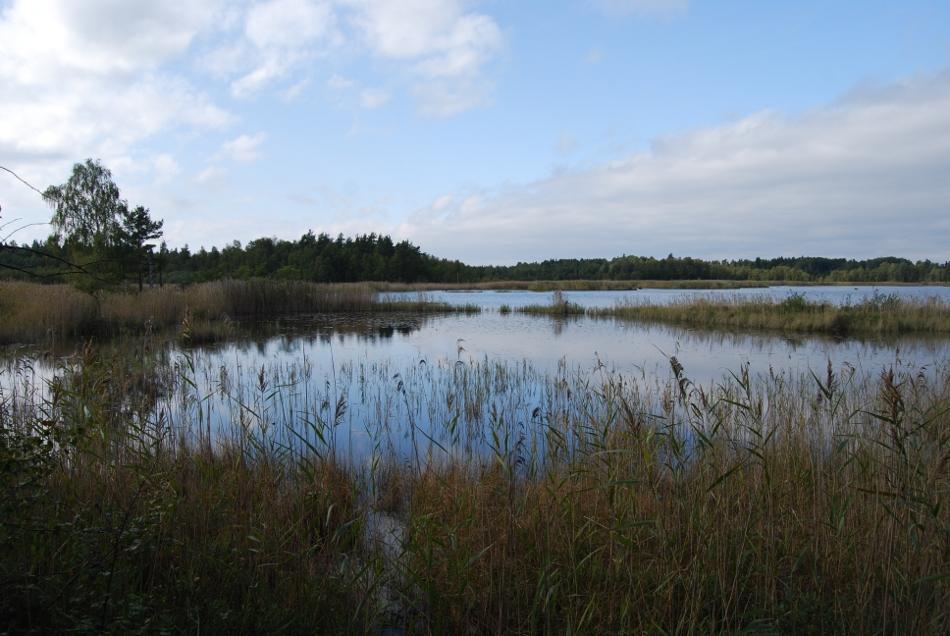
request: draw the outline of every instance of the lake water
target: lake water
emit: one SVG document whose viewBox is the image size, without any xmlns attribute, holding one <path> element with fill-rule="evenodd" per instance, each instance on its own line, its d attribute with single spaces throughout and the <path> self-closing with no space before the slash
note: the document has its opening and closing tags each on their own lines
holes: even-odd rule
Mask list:
<svg viewBox="0 0 950 636">
<path fill-rule="evenodd" d="M 763 298 L 782 300 L 794 294 L 801 294 L 808 300 L 833 303 L 837 305 L 854 304 L 877 295 L 895 295 L 903 299 L 919 299 L 937 298 L 950 303 L 950 286 L 904 286 L 892 285 L 870 286 L 781 286 L 719 290 L 649 289 L 608 291 L 567 291 L 563 294 L 568 300 L 586 307 L 611 307 L 619 303 L 668 304 L 673 302 L 698 298 L 742 299 Z M 475 304 L 485 309 L 496 309 L 505 304 L 514 307 L 550 303 L 551 293 L 520 290 L 464 290 L 427 292 L 426 296 L 434 300 L 457 305 Z M 410 292 L 388 293 L 391 298 L 414 298 L 418 294 Z"/>
<path fill-rule="evenodd" d="M 484 443 L 483 431 L 499 418 L 513 426 L 533 429 L 517 435 L 543 446 L 540 418 L 559 409 L 572 412 L 590 407 L 575 401 L 588 382 L 605 376 L 627 378 L 660 396 L 671 376 L 670 356 L 675 356 L 691 380 L 707 386 L 748 364 L 750 373 L 798 378 L 824 374 L 829 362 L 836 371 L 876 374 L 886 366 L 931 370 L 950 361 L 950 340 L 941 338 L 847 339 L 814 336 L 708 331 L 582 317 L 568 319 L 499 313 L 496 308 L 505 302 L 513 307 L 549 301 L 550 293 L 481 291 L 429 293 L 429 298 L 460 304 L 475 303 L 484 308 L 482 314 L 432 315 L 325 315 L 277 321 L 232 342 L 186 349 L 167 344 L 163 356 L 178 374 L 189 377 L 155 404 L 152 416 L 182 429 L 196 426 L 222 437 L 249 430 L 284 430 L 272 439 L 293 444 L 289 429 L 309 431 L 308 444 L 318 437 L 335 450 L 363 460 L 386 451 L 404 457 L 421 443 L 441 448 L 470 449 Z M 875 292 L 868 288 L 791 287 L 720 292 L 671 290 L 645 290 L 630 292 L 567 292 L 568 299 L 588 307 L 609 305 L 632 298 L 658 302 L 698 295 L 769 295 L 780 298 L 797 291 L 833 302 L 855 302 Z M 43 383 L 56 372 L 56 360 L 39 358 L 20 365 L 9 354 L 0 379 L 0 398 L 36 399 L 44 394 Z M 878 292 L 918 298 L 932 296 L 950 299 L 947 288 L 880 287 Z M 563 396 L 553 387 L 567 387 Z"/>
</svg>

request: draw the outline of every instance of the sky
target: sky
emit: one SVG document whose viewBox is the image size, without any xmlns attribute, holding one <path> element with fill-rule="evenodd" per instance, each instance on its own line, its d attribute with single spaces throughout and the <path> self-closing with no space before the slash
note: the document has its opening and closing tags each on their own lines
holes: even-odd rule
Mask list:
<svg viewBox="0 0 950 636">
<path fill-rule="evenodd" d="M 813 255 L 864 258 L 886 255 L 950 261 L 950 1 L 775 2 L 715 0 L 222 0 L 0 0 L 0 164 L 40 188 L 65 182 L 73 164 L 89 157 L 103 161 L 131 205 L 144 205 L 164 221 L 169 246 L 209 247 L 268 236 L 294 240 L 306 232 L 392 234 L 438 256 L 479 264 L 630 254 L 733 258 Z M 17 242 L 46 237 L 50 212 L 38 195 L 6 173 L 0 173 L 0 225 Z"/>
</svg>

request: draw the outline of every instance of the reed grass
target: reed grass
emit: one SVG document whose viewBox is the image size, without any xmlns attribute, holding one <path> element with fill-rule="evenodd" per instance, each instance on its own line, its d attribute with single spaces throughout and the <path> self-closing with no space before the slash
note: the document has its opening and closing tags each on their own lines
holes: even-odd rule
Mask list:
<svg viewBox="0 0 950 636">
<path fill-rule="evenodd" d="M 697 299 L 685 299 L 665 305 L 625 302 L 609 308 L 592 308 L 587 311 L 588 315 L 597 318 L 608 318 L 682 325 L 702 328 L 736 330 L 768 330 L 807 333 L 821 333 L 839 336 L 859 335 L 864 336 L 885 336 L 916 333 L 925 334 L 950 334 L 950 305 L 935 297 L 922 300 L 901 299 L 895 295 L 877 295 L 855 304 L 835 305 L 830 303 L 806 301 L 802 295 L 794 295 L 781 301 L 767 298 Z"/>
<path fill-rule="evenodd" d="M 113 335 L 120 332 L 135 333 L 178 326 L 187 321 L 196 337 L 201 330 L 210 338 L 231 334 L 230 320 L 266 318 L 287 315 L 345 312 L 411 311 L 421 313 L 477 313 L 479 308 L 471 305 L 458 307 L 443 303 L 432 302 L 421 293 L 417 299 L 401 301 L 381 301 L 371 286 L 356 283 L 324 284 L 285 280 L 251 279 L 247 280 L 227 280 L 184 286 L 168 286 L 148 289 L 140 293 L 132 291 L 106 291 L 91 295 L 68 285 L 41 285 L 24 282 L 0 282 L 0 342 L 57 338 L 73 338 L 91 335 Z"/>
<path fill-rule="evenodd" d="M 76 337 L 93 329 L 98 320 L 99 306 L 94 297 L 67 285 L 40 285 L 24 282 L 8 282 L 0 282 L 0 340 L 8 341 L 49 336 Z"/>
<path fill-rule="evenodd" d="M 465 633 L 946 633 L 950 620 L 950 471 L 950 369 L 889 368 L 879 375 L 829 368 L 822 375 L 754 374 L 744 366 L 713 384 L 697 386 L 674 357 L 668 381 L 563 366 L 550 375 L 527 366 L 446 360 L 397 368 L 384 364 L 333 368 L 333 385 L 305 360 L 255 369 L 219 368 L 190 356 L 170 360 L 144 346 L 137 356 L 88 350 L 43 389 L 22 379 L 0 397 L 0 625 L 6 631 L 225 631 Z M 353 427 L 366 433 L 368 455 L 352 455 Z"/>
<path fill-rule="evenodd" d="M 571 302 L 566 299 L 560 289 L 555 289 L 552 293 L 550 304 L 544 305 L 529 305 L 516 308 L 516 312 L 532 315 L 546 315 L 558 317 L 571 316 L 580 316 L 586 313 L 584 307 L 576 303 Z"/>
</svg>

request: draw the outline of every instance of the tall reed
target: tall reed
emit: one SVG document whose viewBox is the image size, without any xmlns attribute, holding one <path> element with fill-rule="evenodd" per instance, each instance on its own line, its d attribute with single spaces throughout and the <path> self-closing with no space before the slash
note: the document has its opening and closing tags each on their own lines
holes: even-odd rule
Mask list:
<svg viewBox="0 0 950 636">
<path fill-rule="evenodd" d="M 855 335 L 895 335 L 911 333 L 950 334 L 950 305 L 936 297 L 918 300 L 902 299 L 894 295 L 876 295 L 857 303 L 840 305 L 806 300 L 803 295 L 794 295 L 783 300 L 767 298 L 701 298 L 685 299 L 664 305 L 629 302 L 620 303 L 613 307 L 589 309 L 587 313 L 592 317 L 686 325 L 705 328 L 740 330 L 760 329 L 781 331 L 823 333 L 842 336 Z"/>
<path fill-rule="evenodd" d="M 585 308 L 576 303 L 567 300 L 563 293 L 560 289 L 556 289 L 552 291 L 550 304 L 544 305 L 531 305 L 519 307 L 515 310 L 521 313 L 533 315 L 568 316 L 585 315 Z"/>
<path fill-rule="evenodd" d="M 369 285 L 355 283 L 323 284 L 285 280 L 252 279 L 248 280 L 224 280 L 187 286 L 169 286 L 148 289 L 140 293 L 132 291 L 102 291 L 93 296 L 67 285 L 43 285 L 21 282 L 0 282 L 0 341 L 34 340 L 52 337 L 63 338 L 122 332 L 139 332 L 179 325 L 186 319 L 211 331 L 222 326 L 207 324 L 232 319 L 256 319 L 288 315 L 342 312 L 391 311 L 478 313 L 475 306 L 456 307 L 443 303 L 433 303 L 423 296 L 414 301 L 383 301 Z"/>
<path fill-rule="evenodd" d="M 197 353 L 170 359 L 145 346 L 136 357 L 91 350 L 56 376 L 48 391 L 0 394 L 0 500 L 4 522 L 0 536 L 0 625 L 9 630 L 178 631 L 194 630 L 379 631 L 391 626 L 412 633 L 662 632 L 897 633 L 944 634 L 950 622 L 950 505 L 950 369 L 892 368 L 878 375 L 830 367 L 823 374 L 756 374 L 744 366 L 713 384 L 695 385 L 675 357 L 668 380 L 562 365 L 551 375 L 520 364 L 443 360 L 397 367 L 377 363 L 318 370 L 306 359 L 252 369 L 206 365 Z"/>
</svg>

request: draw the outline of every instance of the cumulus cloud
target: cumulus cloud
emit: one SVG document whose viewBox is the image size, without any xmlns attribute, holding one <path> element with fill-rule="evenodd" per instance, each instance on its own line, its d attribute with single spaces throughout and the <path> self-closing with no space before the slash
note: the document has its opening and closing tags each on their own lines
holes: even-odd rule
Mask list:
<svg viewBox="0 0 950 636">
<path fill-rule="evenodd" d="M 357 51 L 389 63 L 403 76 L 412 93 L 420 99 L 420 110 L 426 114 L 447 115 L 481 104 L 490 86 L 484 75 L 484 68 L 502 47 L 501 29 L 490 16 L 466 8 L 468 3 L 460 0 L 269 0 L 248 6 L 244 19 L 244 28 L 238 35 L 202 56 L 201 67 L 216 74 L 230 77 L 232 95 L 245 98 L 276 82 L 292 77 L 315 59 L 344 48 L 351 53 Z M 443 106 L 448 100 L 454 104 L 449 108 Z"/>
<path fill-rule="evenodd" d="M 368 46 L 379 57 L 408 64 L 412 92 L 419 101 L 421 113 L 433 116 L 450 116 L 485 103 L 491 90 L 490 82 L 484 77 L 483 68 L 501 48 L 503 39 L 500 27 L 490 16 L 465 10 L 464 3 L 454 0 L 405 0 L 398 2 L 383 0 L 348 0 L 355 11 L 354 20 Z"/>
<path fill-rule="evenodd" d="M 325 48 L 341 41 L 343 36 L 336 30 L 336 18 L 332 3 L 320 0 L 271 0 L 250 6 L 246 15 L 244 29 L 245 42 L 226 47 L 216 55 L 227 63 L 238 65 L 245 59 L 251 68 L 232 81 L 231 89 L 234 96 L 243 97 L 255 93 L 276 80 L 284 77 Z"/>
<path fill-rule="evenodd" d="M 670 252 L 716 258 L 775 254 L 872 256 L 894 254 L 945 260 L 950 237 L 950 116 L 950 71 L 892 85 L 856 90 L 833 104 L 793 117 L 766 110 L 733 122 L 655 140 L 649 149 L 590 169 L 558 174 L 547 179 L 499 191 L 460 193 L 416 214 L 399 230 L 434 252 L 477 262 L 501 262 L 556 257 L 593 256 L 627 253 L 664 255 Z"/>
<path fill-rule="evenodd" d="M 132 72 L 155 67 L 186 49 L 199 31 L 210 25 L 216 14 L 218 3 L 160 3 L 137 0 L 118 2 L 114 0 L 90 0 L 79 3 L 69 0 L 16 0 L 5 9 L 0 20 L 0 41 L 5 54 L 0 60 L 0 67 L 6 76 L 24 83 L 35 81 L 43 83 L 53 76 L 59 79 L 71 72 L 79 71 L 102 75 L 118 72 Z"/>
<path fill-rule="evenodd" d="M 354 9 L 353 21 L 360 28 L 367 43 L 378 55 L 387 58 L 413 61 L 423 73 L 438 76 L 450 76 L 473 73 L 498 47 L 501 40 L 500 29 L 492 18 L 487 15 L 464 11 L 464 3 L 457 0 L 349 0 L 345 3 Z"/>
<path fill-rule="evenodd" d="M 163 71 L 163 66 L 184 54 L 198 34 L 212 24 L 218 8 L 217 3 L 184 3 L 180 6 L 137 0 L 122 1 L 100 0 L 78 3 L 67 0 L 15 0 L 0 12 L 0 157 L 42 184 L 60 180 L 75 159 L 89 155 L 132 168 L 135 146 L 143 140 L 174 127 L 215 128 L 227 125 L 233 117 L 182 77 Z M 171 165 L 166 159 L 154 162 L 145 156 L 138 163 L 153 167 L 156 177 L 166 176 Z"/>
</svg>

